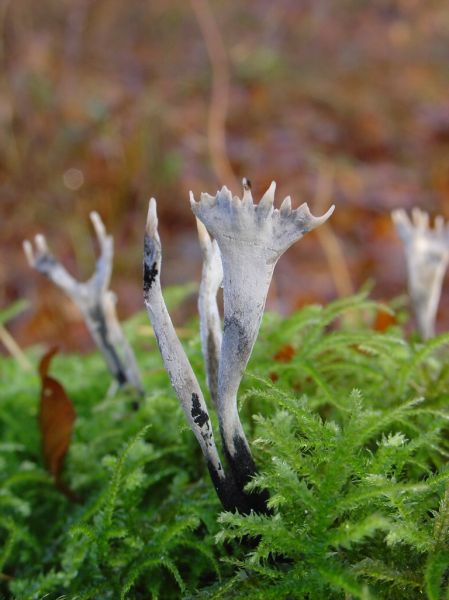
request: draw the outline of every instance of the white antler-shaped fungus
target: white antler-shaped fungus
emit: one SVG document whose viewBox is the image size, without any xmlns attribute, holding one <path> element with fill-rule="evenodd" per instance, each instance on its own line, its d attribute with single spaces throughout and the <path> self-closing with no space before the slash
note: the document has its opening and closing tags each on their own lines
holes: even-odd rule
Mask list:
<svg viewBox="0 0 449 600">
<path fill-rule="evenodd" d="M 151 198 L 149 206 L 144 241 L 144 269 L 143 280 L 144 300 L 155 334 L 159 349 L 172 385 L 180 402 L 190 426 L 198 441 L 204 456 L 218 496 L 226 510 L 233 510 L 237 508 L 241 512 L 247 512 L 251 509 L 245 496 L 237 487 L 232 475 L 226 475 L 218 454 L 208 411 L 202 392 L 187 357 L 177 336 L 162 295 L 160 282 L 161 260 L 161 246 L 158 230 L 158 223 L 155 198 Z"/>
<path fill-rule="evenodd" d="M 334 210 L 333 205 L 323 217 L 313 217 L 306 203 L 292 211 L 290 197 L 285 199 L 279 210 L 273 207 L 275 184 L 272 184 L 258 205 L 253 204 L 249 181 L 245 179 L 243 199 L 233 198 L 226 186 L 214 196 L 203 194 L 198 204 L 191 193 L 191 207 L 200 223 L 198 227 L 204 262 L 199 300 L 202 346 L 205 357 L 208 385 L 217 410 L 222 440 L 230 470 L 225 476 L 214 441 L 207 408 L 197 381 L 173 327 L 162 297 L 159 276 L 161 260 L 161 248 L 157 229 L 156 206 L 154 199 L 150 201 L 145 240 L 144 263 L 144 299 L 163 359 L 171 381 L 205 456 L 219 496 L 226 507 L 263 512 L 267 510 L 265 493 L 244 493 L 244 487 L 255 473 L 255 465 L 238 415 L 237 404 L 238 389 L 257 336 L 275 264 L 286 249 L 306 233 L 327 220 Z M 224 290 L 224 327 L 221 335 L 216 296 L 222 279 Z"/>
<path fill-rule="evenodd" d="M 407 269 L 408 286 L 417 321 L 419 331 L 424 340 L 434 336 L 436 315 L 441 294 L 443 279 L 449 260 L 449 225 L 445 225 L 442 216 L 436 217 L 434 230 L 429 225 L 429 217 L 427 213 L 415 207 L 410 220 L 403 208 L 392 212 L 392 218 L 394 222 L 399 236 L 404 243 Z"/>
<path fill-rule="evenodd" d="M 116 295 L 109 289 L 113 260 L 113 238 L 107 234 L 103 223 L 97 212 L 91 212 L 90 217 L 97 236 L 100 248 L 100 253 L 93 276 L 86 282 L 79 282 L 69 274 L 62 264 L 57 261 L 48 248 L 45 237 L 41 235 L 35 236 L 35 251 L 30 241 L 25 240 L 23 244 L 24 250 L 30 266 L 46 276 L 75 302 L 83 315 L 87 326 L 95 342 L 102 353 L 110 371 L 120 386 L 129 384 L 137 390 L 140 396 L 144 393 L 138 368 L 133 351 L 128 343 L 118 320 L 115 307 L 116 301 Z"/>
<path fill-rule="evenodd" d="M 217 243 L 220 250 L 223 268 L 224 306 L 224 322 L 218 382 L 217 409 L 221 433 L 227 458 L 238 484 L 243 488 L 255 472 L 255 466 L 237 411 L 237 395 L 241 380 L 257 337 L 274 268 L 281 255 L 307 232 L 325 222 L 334 211 L 334 205 L 322 217 L 313 217 L 306 203 L 292 211 L 290 196 L 285 198 L 279 210 L 274 208 L 274 195 L 276 184 L 272 183 L 258 205 L 254 205 L 249 180 L 243 179 L 243 199 L 233 196 L 225 186 L 214 196 L 202 193 L 200 202 L 196 203 L 191 193 L 191 206 L 194 213 Z"/>
</svg>

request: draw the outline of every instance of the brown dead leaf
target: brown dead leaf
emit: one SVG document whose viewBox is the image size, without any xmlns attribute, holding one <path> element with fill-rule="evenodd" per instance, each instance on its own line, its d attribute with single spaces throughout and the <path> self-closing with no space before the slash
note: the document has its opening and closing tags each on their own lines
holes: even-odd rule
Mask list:
<svg viewBox="0 0 449 600">
<path fill-rule="evenodd" d="M 47 374 L 52 357 L 56 354 L 58 348 L 53 348 L 45 354 L 40 363 L 39 370 L 42 382 L 39 417 L 39 422 L 42 438 L 42 445 L 44 458 L 47 469 L 54 477 L 58 488 L 61 483 L 60 478 L 65 456 L 69 447 L 71 435 L 76 414 L 71 401 L 68 397 L 62 385 L 55 379 Z"/>
<path fill-rule="evenodd" d="M 373 325 L 373 329 L 379 332 L 383 332 L 396 323 L 395 316 L 385 311 L 377 310 Z"/>
<path fill-rule="evenodd" d="M 59 350 L 58 346 L 54 346 L 50 348 L 42 358 L 39 364 L 39 369 L 38 367 L 40 377 L 42 381 L 47 377 L 50 364 L 53 357 L 57 354 Z"/>
<path fill-rule="evenodd" d="M 273 357 L 275 361 L 276 360 L 280 362 L 289 363 L 293 358 L 296 352 L 294 348 L 294 347 L 289 344 L 284 345 Z"/>
</svg>

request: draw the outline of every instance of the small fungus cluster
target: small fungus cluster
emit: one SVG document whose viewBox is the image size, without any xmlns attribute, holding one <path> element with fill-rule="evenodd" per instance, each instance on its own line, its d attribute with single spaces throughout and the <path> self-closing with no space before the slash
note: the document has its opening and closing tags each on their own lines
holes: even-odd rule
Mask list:
<svg viewBox="0 0 449 600">
<path fill-rule="evenodd" d="M 274 207 L 275 182 L 270 186 L 258 204 L 254 204 L 249 180 L 243 179 L 243 198 L 233 196 L 225 186 L 213 196 L 203 192 L 198 202 L 190 193 L 191 208 L 196 217 L 203 264 L 198 303 L 202 349 L 206 368 L 206 380 L 213 406 L 216 410 L 225 461 L 221 460 L 215 440 L 208 408 L 198 381 L 179 340 L 164 301 L 160 284 L 161 251 L 155 198 L 150 200 L 144 240 L 143 287 L 145 304 L 169 378 L 192 430 L 201 448 L 217 493 L 225 510 L 267 512 L 267 497 L 264 493 L 247 491 L 246 486 L 257 471 L 238 413 L 238 390 L 257 337 L 275 265 L 283 253 L 306 233 L 324 223 L 332 214 L 334 205 L 321 217 L 313 217 L 306 203 L 293 210 L 290 196 L 286 197 L 279 208 Z M 50 252 L 44 236 L 36 235 L 34 247 L 28 240 L 23 243 L 29 264 L 50 279 L 76 303 L 118 386 L 129 385 L 141 396 L 144 392 L 135 357 L 119 323 L 115 309 L 116 297 L 109 288 L 113 261 L 113 238 L 108 235 L 99 215 L 93 211 L 91 218 L 100 246 L 100 253 L 93 276 L 85 283 L 76 281 Z M 434 229 L 430 228 L 428 214 L 414 208 L 410 220 L 404 210 L 393 211 L 392 218 L 405 247 L 409 290 L 420 333 L 425 340 L 434 335 L 435 319 L 445 271 L 449 262 L 449 228 L 440 216 L 436 219 Z M 224 312 L 222 321 L 218 308 L 217 295 L 223 286 Z"/>
<path fill-rule="evenodd" d="M 225 509 L 230 510 L 266 512 L 266 498 L 263 493 L 245 493 L 245 487 L 257 470 L 238 414 L 237 397 L 240 384 L 258 334 L 268 291 L 275 266 L 281 255 L 307 232 L 312 230 L 326 221 L 334 210 L 333 205 L 323 217 L 313 217 L 306 203 L 293 210 L 290 197 L 285 198 L 279 209 L 274 208 L 275 183 L 271 185 L 258 204 L 254 204 L 248 180 L 243 180 L 243 199 L 233 196 L 225 186 L 214 196 L 204 193 L 196 203 L 192 193 L 190 197 L 192 210 L 197 218 L 199 237 L 203 255 L 203 266 L 198 305 L 200 317 L 201 338 L 210 395 L 217 413 L 226 466 L 221 461 L 215 442 L 205 399 L 191 366 L 177 337 L 162 296 L 159 276 L 161 269 L 161 246 L 157 228 L 156 200 L 150 199 L 144 246 L 144 300 L 169 377 L 190 425 L 201 447 L 218 495 Z M 224 307 L 223 330 L 217 304 L 217 291 L 223 285 Z"/>
</svg>

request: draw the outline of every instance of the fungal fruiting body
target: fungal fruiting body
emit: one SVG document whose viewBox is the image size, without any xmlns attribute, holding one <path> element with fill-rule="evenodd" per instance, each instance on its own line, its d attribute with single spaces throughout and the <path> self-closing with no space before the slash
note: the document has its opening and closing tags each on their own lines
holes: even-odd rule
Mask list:
<svg viewBox="0 0 449 600">
<path fill-rule="evenodd" d="M 200 318 L 200 329 L 202 349 L 205 360 L 207 383 L 214 406 L 217 406 L 218 386 L 218 377 L 222 339 L 221 320 L 217 304 L 217 294 L 223 280 L 223 271 L 220 253 L 216 240 L 212 240 L 202 222 L 197 219 L 198 235 L 203 257 L 203 267 L 198 299 L 198 310 Z"/>
<path fill-rule="evenodd" d="M 286 197 L 279 210 L 273 207 L 275 184 L 271 185 L 258 205 L 254 205 L 249 184 L 244 180 L 244 198 L 233 197 L 225 186 L 214 196 L 203 194 L 197 203 L 191 193 L 191 206 L 195 215 L 208 232 L 199 227 L 204 259 L 209 262 L 203 269 L 202 294 L 200 307 L 203 347 L 205 354 L 209 385 L 217 385 L 212 394 L 216 407 L 224 450 L 229 466 L 228 475 L 241 493 L 255 472 L 255 465 L 239 417 L 237 407 L 237 395 L 241 380 L 257 337 L 269 287 L 276 262 L 287 248 L 309 231 L 326 221 L 333 212 L 334 206 L 322 217 L 313 217 L 306 203 L 292 211 L 290 197 Z M 179 341 L 161 339 L 169 316 L 162 310 L 155 311 L 148 297 L 148 284 L 144 282 L 145 300 L 167 370 L 183 406 L 190 401 L 183 382 L 192 383 L 192 370 L 183 352 L 182 362 L 176 359 L 173 350 L 182 351 Z M 144 273 L 146 277 L 160 265 L 160 245 L 154 225 L 155 204 L 151 200 L 145 247 Z M 224 310 L 223 332 L 220 352 L 216 347 L 218 343 L 216 293 L 223 276 Z M 246 495 L 249 508 L 259 511 L 266 510 L 265 497 L 254 493 Z M 208 413 L 202 395 L 195 390 L 200 402 L 201 410 Z M 149 246 L 157 246 L 158 258 L 153 258 L 154 252 L 149 250 Z M 214 350 L 211 354 L 208 342 L 213 339 Z M 218 375 L 210 369 L 215 369 L 218 361 Z M 221 257 L 221 270 L 217 261 Z M 153 284 L 160 284 L 158 278 Z M 170 346 L 168 353 L 165 346 Z"/>
<path fill-rule="evenodd" d="M 237 411 L 237 395 L 241 380 L 257 337 L 274 268 L 281 255 L 307 232 L 325 222 L 333 212 L 333 207 L 324 215 L 318 218 L 311 215 L 307 203 L 292 211 L 290 197 L 285 198 L 279 210 L 274 208 L 274 198 L 275 186 L 273 182 L 258 204 L 254 204 L 250 188 L 244 181 L 243 199 L 233 196 L 225 186 L 214 196 L 202 194 L 198 203 L 191 197 L 192 210 L 218 244 L 221 255 L 223 270 L 224 320 L 218 382 L 217 407 L 221 434 L 226 455 L 238 484 L 243 488 L 256 470 Z"/>
<path fill-rule="evenodd" d="M 109 369 L 119 386 L 129 384 L 142 396 L 143 389 L 137 364 L 134 354 L 121 328 L 116 312 L 116 296 L 109 288 L 113 262 L 113 238 L 107 234 L 103 223 L 98 213 L 92 212 L 90 216 L 97 236 L 100 248 L 100 255 L 96 263 L 95 272 L 87 282 L 78 282 L 51 253 L 48 247 L 44 236 L 38 234 L 35 238 L 35 250 L 29 241 L 25 240 L 23 246 L 30 266 L 34 268 L 48 278 L 61 289 L 77 304 L 84 318 L 86 324 L 96 344 L 102 353 Z"/>
<path fill-rule="evenodd" d="M 160 352 L 172 386 L 179 400 L 190 427 L 195 435 L 203 453 L 218 496 L 226 510 L 237 509 L 242 512 L 248 512 L 249 508 L 245 495 L 238 489 L 232 476 L 225 473 L 216 445 L 208 411 L 203 394 L 187 357 L 177 336 L 162 295 L 160 282 L 161 260 L 161 245 L 157 227 L 156 202 L 153 197 L 150 201 L 144 240 L 143 285 L 144 301 L 153 327 Z"/>
<path fill-rule="evenodd" d="M 407 270 L 407 276 L 409 292 L 416 317 L 418 329 L 423 339 L 428 339 L 434 336 L 436 315 L 441 294 L 443 280 L 449 261 L 449 225 L 445 224 L 442 217 L 436 217 L 434 229 L 430 227 L 428 214 L 416 208 L 414 208 L 410 219 L 404 210 L 399 209 L 392 212 L 392 218 L 394 222 L 399 236 L 404 244 Z"/>
</svg>

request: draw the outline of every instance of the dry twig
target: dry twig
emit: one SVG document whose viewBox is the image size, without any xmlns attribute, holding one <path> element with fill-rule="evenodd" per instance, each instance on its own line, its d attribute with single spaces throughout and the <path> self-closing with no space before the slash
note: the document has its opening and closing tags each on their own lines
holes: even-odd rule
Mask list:
<svg viewBox="0 0 449 600">
<path fill-rule="evenodd" d="M 208 145 L 212 165 L 218 180 L 227 184 L 236 190 L 240 186 L 230 163 L 226 147 L 226 123 L 229 103 L 230 79 L 227 53 L 222 38 L 221 33 L 207 0 L 190 0 L 193 9 L 204 40 L 211 65 L 212 73 L 212 87 L 208 118 Z"/>
</svg>

